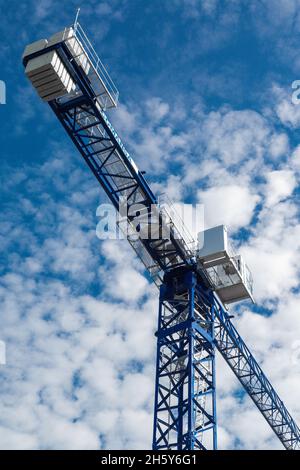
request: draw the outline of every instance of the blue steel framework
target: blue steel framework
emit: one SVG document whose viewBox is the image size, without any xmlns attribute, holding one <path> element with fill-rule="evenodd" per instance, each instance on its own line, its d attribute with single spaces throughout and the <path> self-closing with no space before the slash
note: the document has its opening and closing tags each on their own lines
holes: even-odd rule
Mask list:
<svg viewBox="0 0 300 470">
<path fill-rule="evenodd" d="M 216 298 L 214 298 L 215 324 L 215 343 L 218 350 L 231 368 L 242 385 L 284 446 L 288 450 L 300 450 L 300 431 L 297 425 L 262 370 L 232 323 L 227 312 Z"/>
<path fill-rule="evenodd" d="M 298 449 L 300 445 L 300 433 L 299 429 L 233 325 L 226 310 L 220 303 L 211 289 L 203 272 L 199 271 L 195 262 L 183 240 L 171 228 L 170 237 L 156 240 L 137 238 L 129 241 L 144 263 L 155 282 L 160 285 L 157 368 L 156 380 L 153 448 L 196 449 L 216 448 L 216 420 L 214 346 L 218 349 L 286 449 Z M 51 101 L 50 106 L 117 210 L 121 198 L 127 198 L 129 208 L 138 203 L 145 205 L 150 219 L 157 201 L 141 172 L 136 167 L 99 103 L 92 86 L 79 65 L 73 59 L 64 41 L 22 59 L 25 65 L 32 58 L 55 48 L 77 85 L 77 95 Z M 162 226 L 164 224 L 158 209 L 155 214 Z M 132 222 L 134 215 L 128 215 L 128 223 Z"/>
<path fill-rule="evenodd" d="M 204 302 L 200 299 L 196 289 L 197 283 L 197 275 L 189 269 L 185 267 L 173 270 L 165 275 L 163 283 L 160 288 L 157 352 L 154 422 L 153 448 L 158 450 L 174 448 L 180 450 L 217 448 L 216 429 L 215 358 L 214 335 L 214 310 L 211 306 L 211 302 Z"/>
</svg>

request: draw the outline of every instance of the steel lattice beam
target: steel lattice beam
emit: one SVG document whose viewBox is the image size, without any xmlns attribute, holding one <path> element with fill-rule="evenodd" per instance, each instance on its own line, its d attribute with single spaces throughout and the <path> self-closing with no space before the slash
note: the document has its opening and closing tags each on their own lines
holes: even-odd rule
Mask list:
<svg viewBox="0 0 300 470">
<path fill-rule="evenodd" d="M 227 312 L 216 298 L 202 289 L 199 292 L 199 298 L 202 298 L 203 302 L 207 302 L 210 297 L 211 299 L 215 314 L 215 345 L 242 385 L 264 417 L 285 448 L 289 450 L 293 450 L 300 449 L 300 430 L 276 392 L 232 323 Z"/>
<path fill-rule="evenodd" d="M 155 396 L 154 419 L 153 448 L 157 450 L 168 449 L 189 450 L 204 450 L 208 448 L 216 449 L 216 423 L 215 378 L 214 324 L 213 310 L 208 303 L 199 302 L 199 298 L 196 290 L 197 276 L 190 270 L 180 268 L 167 275 L 160 289 L 159 314 L 159 321 L 157 334 L 157 363 Z"/>
</svg>

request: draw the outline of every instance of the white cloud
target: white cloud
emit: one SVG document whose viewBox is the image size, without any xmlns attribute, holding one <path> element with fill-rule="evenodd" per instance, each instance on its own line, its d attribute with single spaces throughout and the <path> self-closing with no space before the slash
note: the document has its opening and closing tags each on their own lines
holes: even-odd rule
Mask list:
<svg viewBox="0 0 300 470">
<path fill-rule="evenodd" d="M 232 185 L 228 186 L 219 186 L 210 188 L 205 191 L 199 191 L 200 202 L 204 204 L 205 224 L 207 228 L 218 225 L 225 224 L 233 231 L 249 224 L 253 215 L 255 207 L 259 200 L 259 197 L 251 192 L 249 188 L 237 185 Z"/>
<path fill-rule="evenodd" d="M 159 98 L 155 97 L 147 100 L 145 104 L 147 112 L 149 115 L 150 119 L 154 121 L 154 122 L 158 122 L 162 120 L 163 118 L 167 116 L 170 110 L 169 104 L 164 102 Z"/>
<path fill-rule="evenodd" d="M 245 159 L 259 159 L 262 155 L 270 131 L 263 117 L 258 113 L 249 110 L 239 111 L 234 111 L 225 109 L 223 110 L 209 113 L 207 119 L 204 123 L 202 132 L 206 142 L 207 150 L 211 156 L 219 158 L 226 165 L 230 165 L 239 163 Z"/>
<path fill-rule="evenodd" d="M 284 132 L 280 134 L 276 134 L 272 136 L 270 144 L 270 153 L 272 157 L 276 159 L 282 156 L 286 156 L 288 154 L 289 148 L 289 141 L 287 136 Z"/>
<path fill-rule="evenodd" d="M 291 167 L 295 169 L 298 173 L 300 169 L 300 146 L 298 145 L 292 153 L 290 160 L 289 158 L 289 163 Z"/>
<path fill-rule="evenodd" d="M 276 196 L 277 204 L 269 207 L 267 206 L 260 212 L 258 225 L 253 229 L 252 236 L 248 243 L 244 246 L 242 250 L 254 276 L 255 295 L 258 302 L 269 300 L 279 299 L 282 295 L 287 295 L 290 289 L 297 287 L 298 283 L 299 249 L 299 234 L 300 227 L 297 217 L 297 209 L 295 205 L 288 200 L 283 202 L 279 202 Z"/>
<path fill-rule="evenodd" d="M 289 90 L 285 90 L 275 85 L 273 87 L 273 91 L 276 101 L 275 106 L 275 110 L 278 117 L 283 125 L 289 128 L 295 128 L 299 126 L 300 122 L 300 106 L 292 102 L 292 95 L 294 91 L 291 86 Z"/>
<path fill-rule="evenodd" d="M 16 430 L 12 430 L 2 425 L 0 428 L 1 441 L 0 446 L 0 450 L 30 450 L 38 448 L 38 441 L 36 437 L 31 433 L 23 433 Z M 32 419 L 31 415 L 29 419 Z"/>
<path fill-rule="evenodd" d="M 116 300 L 128 302 L 136 302 L 149 291 L 148 282 L 140 271 L 142 267 L 139 260 L 136 260 L 136 256 L 132 249 L 126 240 L 108 240 L 102 243 L 102 252 L 109 262 L 109 270 L 107 266 L 99 268 L 100 275 L 106 279 L 105 286 L 105 292 L 112 298 Z"/>
<path fill-rule="evenodd" d="M 292 195 L 297 183 L 295 176 L 293 171 L 289 170 L 280 170 L 278 171 L 272 171 L 266 174 L 266 178 L 267 182 L 265 190 L 266 196 L 266 202 L 267 206 L 271 206 Z"/>
</svg>

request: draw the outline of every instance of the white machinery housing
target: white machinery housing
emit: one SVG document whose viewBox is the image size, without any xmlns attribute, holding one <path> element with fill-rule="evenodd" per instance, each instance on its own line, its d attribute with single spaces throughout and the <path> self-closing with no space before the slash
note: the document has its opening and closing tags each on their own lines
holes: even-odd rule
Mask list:
<svg viewBox="0 0 300 470">
<path fill-rule="evenodd" d="M 228 234 L 227 229 L 223 224 L 206 230 L 198 234 L 198 240 L 197 261 L 201 267 L 205 270 L 214 289 L 222 302 L 228 304 L 250 298 L 254 303 L 253 296 L 253 282 L 251 273 L 248 267 L 244 261 L 241 255 L 237 255 L 233 250 L 228 238 Z"/>
</svg>

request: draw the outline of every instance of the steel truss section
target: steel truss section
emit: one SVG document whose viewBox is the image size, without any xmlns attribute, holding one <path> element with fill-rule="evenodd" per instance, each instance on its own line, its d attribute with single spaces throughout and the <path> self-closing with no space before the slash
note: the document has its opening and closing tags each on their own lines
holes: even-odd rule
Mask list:
<svg viewBox="0 0 300 470">
<path fill-rule="evenodd" d="M 170 237 L 156 239 L 147 236 L 140 238 L 130 223 L 135 217 L 135 208 L 140 209 L 144 207 L 146 211 L 147 224 L 150 228 L 155 217 L 163 231 L 163 221 L 159 212 L 153 213 L 153 207 L 156 207 L 156 200 L 142 176 L 133 166 L 115 137 L 111 127 L 107 124 L 107 120 L 94 104 L 85 99 L 81 101 L 80 106 L 77 101 L 66 106 L 55 103 L 50 104 L 92 171 L 106 192 L 117 211 L 122 201 L 126 201 L 128 239 L 140 257 L 144 247 L 151 256 L 147 269 L 153 266 L 157 271 L 151 273 L 154 278 L 155 273 L 162 273 L 167 269 L 185 264 L 187 257 L 187 252 L 181 240 L 177 239 L 170 232 Z"/>
<path fill-rule="evenodd" d="M 214 310 L 209 303 L 199 302 L 196 286 L 197 282 L 195 274 L 190 270 L 180 268 L 167 274 L 160 289 L 159 312 L 159 321 L 157 334 L 157 362 L 155 396 L 153 444 L 153 449 L 158 450 L 170 449 L 183 450 L 195 450 L 216 449 L 216 414 L 215 391 L 215 361 L 214 338 Z"/>
<path fill-rule="evenodd" d="M 234 326 L 227 312 L 217 298 L 211 291 L 204 288 L 200 289 L 196 288 L 199 299 L 199 302 L 207 303 L 211 302 L 211 306 L 214 311 L 214 342 L 217 349 L 230 367 L 238 379 L 245 390 L 252 399 L 266 420 L 285 448 L 289 450 L 293 450 L 300 449 L 300 430 L 288 411 L 284 404 L 277 394 L 250 351 Z"/>
<path fill-rule="evenodd" d="M 149 220 L 158 219 L 162 234 L 164 230 L 164 220 L 158 206 L 156 198 L 144 178 L 143 173 L 139 171 L 130 156 L 100 105 L 90 83 L 78 64 L 72 58 L 66 44 L 62 42 L 43 50 L 43 54 L 54 48 L 62 59 L 77 86 L 76 96 L 54 100 L 49 103 L 52 109 L 110 199 L 117 211 L 122 200 L 127 200 L 128 224 L 127 229 L 129 233 L 128 240 L 149 271 L 156 284 L 160 285 L 165 270 L 187 264 L 191 264 L 189 248 L 185 246 L 184 240 L 178 239 L 173 228 L 169 229 L 167 237 L 153 238 L 137 236 L 136 232 L 131 225 L 134 215 L 130 217 L 131 208 L 142 204 L 146 209 Z M 31 56 L 26 57 L 27 62 L 37 54 Z"/>
<path fill-rule="evenodd" d="M 227 313 L 219 302 L 215 297 L 214 301 L 215 321 L 215 343 L 217 348 L 227 363 L 233 371 L 246 391 L 252 399 L 274 432 L 287 450 L 300 450 L 300 432 L 299 428 L 293 419 L 282 401 L 265 375 L 243 340 L 232 323 Z"/>
</svg>

